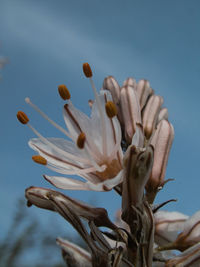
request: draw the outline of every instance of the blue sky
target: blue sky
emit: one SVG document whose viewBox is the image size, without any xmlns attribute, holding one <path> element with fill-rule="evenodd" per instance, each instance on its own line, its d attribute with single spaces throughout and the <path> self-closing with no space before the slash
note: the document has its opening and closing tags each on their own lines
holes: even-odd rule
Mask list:
<svg viewBox="0 0 200 267">
<path fill-rule="evenodd" d="M 144 78 L 149 80 L 156 93 L 164 97 L 165 105 L 169 111 L 169 117 L 175 128 L 175 138 L 168 165 L 166 178 L 176 178 L 159 195 L 157 203 L 172 198 L 177 198 L 179 202 L 170 204 L 167 209 L 180 211 L 190 215 L 199 209 L 199 194 L 200 182 L 199 173 L 200 127 L 199 123 L 200 107 L 199 101 L 200 97 L 199 81 L 200 59 L 200 19 L 199 12 L 200 4 L 199 0 L 187 1 L 183 0 L 123 1 L 94 1 L 89 0 L 67 1 L 0 0 L 0 54 L 8 57 L 10 62 L 1 72 L 3 78 L 0 82 L 1 146 L 0 154 L 1 166 L 1 191 L 0 195 L 1 207 L 4 215 L 1 219 L 1 229 L 7 229 L 18 197 L 23 197 L 25 188 L 31 185 L 51 187 L 42 177 L 42 173 L 53 174 L 48 170 L 33 163 L 31 157 L 34 153 L 27 145 L 28 140 L 34 136 L 27 127 L 20 125 L 16 119 L 16 112 L 23 109 L 29 116 L 33 125 L 45 136 L 63 137 L 24 102 L 24 98 L 28 96 L 53 119 L 64 126 L 62 115 L 63 102 L 57 94 L 57 85 L 65 83 L 70 90 L 73 103 L 83 111 L 89 113 L 87 101 L 93 97 L 89 82 L 82 73 L 82 62 L 89 62 L 93 68 L 95 85 L 100 89 L 104 76 L 113 75 L 121 84 L 126 77 L 133 76 L 138 80 Z M 70 196 L 87 201 L 92 201 L 103 207 L 107 207 L 112 217 L 120 203 L 120 198 L 113 193 L 65 192 Z M 34 213 L 43 215 L 48 213 L 31 208 Z"/>
</svg>

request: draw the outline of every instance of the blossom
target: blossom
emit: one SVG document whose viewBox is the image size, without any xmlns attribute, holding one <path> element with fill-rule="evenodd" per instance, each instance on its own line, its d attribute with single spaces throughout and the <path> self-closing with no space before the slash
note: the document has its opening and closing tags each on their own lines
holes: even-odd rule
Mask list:
<svg viewBox="0 0 200 267">
<path fill-rule="evenodd" d="M 122 182 L 122 163 L 123 153 L 121 147 L 121 128 L 118 120 L 116 116 L 117 112 L 115 105 L 112 101 L 112 96 L 108 90 L 102 90 L 97 94 L 92 78 L 86 75 L 90 79 L 95 96 L 95 100 L 92 105 L 91 116 L 89 117 L 74 106 L 71 101 L 68 89 L 63 85 L 59 86 L 59 92 L 62 98 L 67 101 L 63 109 L 64 120 L 67 127 L 68 131 L 62 128 L 50 119 L 37 107 L 31 102 L 29 98 L 26 98 L 26 102 L 36 109 L 39 113 L 71 139 L 70 141 L 62 138 L 45 138 L 34 128 L 27 122 L 28 125 L 38 137 L 30 140 L 29 145 L 32 149 L 39 153 L 40 156 L 33 156 L 34 161 L 45 165 L 50 169 L 64 175 L 78 175 L 86 181 L 82 181 L 70 178 L 44 175 L 44 178 L 55 186 L 62 189 L 80 190 L 108 191 Z M 89 68 L 85 62 L 84 71 Z M 22 113 L 18 113 L 18 119 Z"/>
</svg>

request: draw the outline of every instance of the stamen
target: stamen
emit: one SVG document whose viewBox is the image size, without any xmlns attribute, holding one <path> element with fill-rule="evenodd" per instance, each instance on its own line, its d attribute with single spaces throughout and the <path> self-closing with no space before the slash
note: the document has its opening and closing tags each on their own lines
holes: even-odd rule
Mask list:
<svg viewBox="0 0 200 267">
<path fill-rule="evenodd" d="M 31 102 L 30 98 L 26 97 L 25 100 L 25 102 L 31 106 L 33 108 L 45 119 L 50 123 L 56 128 L 59 130 L 65 135 L 71 139 L 72 139 L 72 136 L 64 129 L 59 125 L 52 120 L 42 111 L 34 104 Z"/>
<path fill-rule="evenodd" d="M 77 139 L 77 146 L 81 149 L 85 148 L 84 147 L 84 146 L 86 139 L 85 133 L 82 132 L 82 134 L 81 132 Z"/>
<path fill-rule="evenodd" d="M 27 124 L 29 121 L 29 119 L 27 115 L 22 111 L 18 111 L 17 116 L 18 120 L 23 124 Z"/>
<path fill-rule="evenodd" d="M 108 101 L 105 105 L 106 113 L 109 118 L 112 118 L 117 115 L 117 108 L 115 104 L 111 101 Z"/>
<path fill-rule="evenodd" d="M 83 66 L 83 71 L 86 77 L 90 79 L 90 81 L 95 97 L 95 98 L 100 115 L 101 122 L 102 126 L 102 142 L 103 148 L 102 146 L 103 154 L 106 158 L 107 154 L 107 146 L 106 131 L 106 127 L 105 120 L 102 107 L 101 105 L 99 96 L 95 87 L 94 83 L 92 79 L 92 71 L 89 64 L 88 63 L 84 63 Z"/>
<path fill-rule="evenodd" d="M 47 165 L 47 160 L 43 157 L 39 155 L 34 155 L 33 157 L 32 155 L 32 160 L 37 163 L 43 165 Z"/>
<path fill-rule="evenodd" d="M 63 84 L 58 86 L 58 91 L 60 95 L 60 97 L 64 100 L 69 100 L 71 97 L 70 93 L 66 86 L 66 85 Z"/>
<path fill-rule="evenodd" d="M 83 63 L 83 71 L 84 73 L 87 78 L 91 78 L 93 75 L 92 76 L 92 71 L 90 65 L 87 63 Z"/>
</svg>

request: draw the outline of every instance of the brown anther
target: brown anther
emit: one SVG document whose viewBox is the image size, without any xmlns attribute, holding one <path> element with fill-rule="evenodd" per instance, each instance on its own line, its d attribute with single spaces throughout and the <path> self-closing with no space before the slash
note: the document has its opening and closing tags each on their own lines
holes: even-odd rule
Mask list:
<svg viewBox="0 0 200 267">
<path fill-rule="evenodd" d="M 32 160 L 37 163 L 39 164 L 46 165 L 47 165 L 47 160 L 41 156 L 39 155 L 34 155 L 33 157 L 32 155 Z"/>
<path fill-rule="evenodd" d="M 92 71 L 90 65 L 87 63 L 83 63 L 83 71 L 84 73 L 87 78 L 91 78 L 92 76 Z"/>
<path fill-rule="evenodd" d="M 85 133 L 83 132 L 81 132 L 77 139 L 77 146 L 81 149 L 85 148 L 84 147 L 85 142 L 86 138 Z"/>
<path fill-rule="evenodd" d="M 18 120 L 23 124 L 27 124 L 29 121 L 29 119 L 26 114 L 22 111 L 18 111 L 17 116 Z"/>
<path fill-rule="evenodd" d="M 117 108 L 115 104 L 111 101 L 108 101 L 105 105 L 106 113 L 109 118 L 112 118 L 117 115 Z"/>
<path fill-rule="evenodd" d="M 58 91 L 60 95 L 60 97 L 64 100 L 69 100 L 71 96 L 69 91 L 66 86 L 67 85 L 61 84 L 63 85 L 59 85 L 58 87 Z"/>
</svg>

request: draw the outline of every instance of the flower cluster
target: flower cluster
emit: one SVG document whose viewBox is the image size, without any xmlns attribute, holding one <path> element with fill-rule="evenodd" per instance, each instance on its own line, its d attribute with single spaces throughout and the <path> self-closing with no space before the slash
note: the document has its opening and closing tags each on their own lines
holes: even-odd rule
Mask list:
<svg viewBox="0 0 200 267">
<path fill-rule="evenodd" d="M 61 247 L 64 259 L 69 266 L 192 266 L 197 266 L 200 254 L 199 244 L 200 240 L 199 228 L 200 216 L 198 212 L 190 218 L 180 213 L 160 211 L 159 209 L 171 200 L 157 205 L 153 205 L 156 195 L 170 179 L 165 180 L 166 167 L 174 135 L 173 127 L 168 120 L 168 110 L 163 106 L 163 98 L 155 93 L 147 80 L 140 80 L 137 84 L 134 78 L 127 78 L 121 87 L 112 75 L 105 78 L 100 93 L 96 90 L 91 69 L 89 63 L 83 63 L 83 72 L 90 82 L 94 93 L 94 100 L 88 101 L 91 108 L 91 116 L 89 117 L 80 111 L 72 104 L 70 92 L 65 85 L 58 85 L 58 91 L 60 96 L 65 102 L 63 109 L 63 115 L 67 130 L 53 121 L 28 98 L 24 99 L 30 105 L 55 127 L 63 133 L 67 138 L 47 138 L 43 136 L 30 124 L 29 119 L 25 113 L 21 111 L 17 112 L 17 117 L 20 122 L 27 125 L 38 137 L 29 141 L 29 146 L 39 154 L 32 156 L 33 161 L 44 165 L 53 171 L 65 176 L 54 176 L 44 175 L 43 177 L 57 188 L 68 190 L 82 190 L 105 191 L 115 190 L 122 198 L 122 206 L 115 223 L 110 220 L 106 209 L 93 207 L 83 202 L 71 198 L 57 191 L 39 187 L 28 187 L 25 194 L 28 206 L 34 205 L 40 208 L 47 209 L 58 213 L 71 224 L 85 241 L 89 248 L 89 252 L 66 240 L 58 238 L 56 243 Z M 90 231 L 86 230 L 81 220 L 87 220 Z M 99 227 L 108 227 L 108 232 L 102 232 Z M 182 253 L 177 256 L 172 252 L 178 250 Z M 71 178 L 70 175 L 76 175 L 82 179 Z"/>
</svg>

